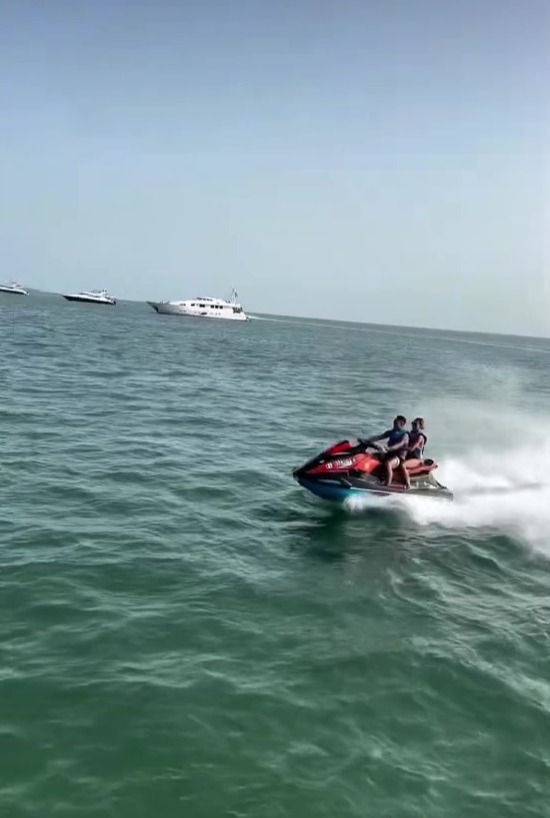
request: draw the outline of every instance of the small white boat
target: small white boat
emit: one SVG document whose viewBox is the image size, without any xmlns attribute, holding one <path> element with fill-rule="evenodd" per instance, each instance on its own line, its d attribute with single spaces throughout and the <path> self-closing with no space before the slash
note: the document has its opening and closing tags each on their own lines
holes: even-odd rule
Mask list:
<svg viewBox="0 0 550 818">
<path fill-rule="evenodd" d="M 147 302 L 157 313 L 190 317 L 212 318 L 229 320 L 248 321 L 249 319 L 237 299 L 237 294 L 234 289 L 229 299 L 224 299 L 200 296 L 188 300 L 178 301 Z"/>
<path fill-rule="evenodd" d="M 74 294 L 68 294 L 62 295 L 66 300 L 76 302 L 90 303 L 108 305 L 116 305 L 116 299 L 108 294 L 106 290 L 95 290 L 85 291 Z"/>
<path fill-rule="evenodd" d="M 8 284 L 0 284 L 0 292 L 7 293 L 22 295 L 28 295 L 29 291 L 20 284 L 16 282 L 11 282 Z"/>
</svg>

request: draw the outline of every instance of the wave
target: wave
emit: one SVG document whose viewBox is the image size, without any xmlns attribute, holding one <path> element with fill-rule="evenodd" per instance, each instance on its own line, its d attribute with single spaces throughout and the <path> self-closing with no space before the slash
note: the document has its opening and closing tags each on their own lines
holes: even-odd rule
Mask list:
<svg viewBox="0 0 550 818">
<path fill-rule="evenodd" d="M 524 447 L 497 455 L 475 452 L 463 459 L 455 458 L 442 462 L 441 475 L 443 481 L 453 489 L 455 496 L 454 502 L 440 502 L 429 498 L 424 504 L 421 498 L 405 498 L 404 507 L 414 521 L 420 525 L 435 524 L 456 528 L 490 528 L 518 537 L 527 543 L 550 554 L 549 534 L 550 530 L 550 475 L 548 471 L 550 447 L 546 446 L 546 453 L 539 448 Z"/>
<path fill-rule="evenodd" d="M 550 556 L 550 440 L 545 439 L 546 430 L 550 425 L 549 413 L 521 406 L 521 397 L 526 394 L 519 373 L 497 370 L 491 379 L 486 372 L 480 383 L 486 399 L 453 400 L 441 399 L 426 402 L 423 413 L 430 421 L 430 445 L 446 441 L 449 450 L 440 456 L 434 452 L 440 464 L 437 475 L 439 480 L 454 492 L 454 501 L 414 496 L 373 499 L 347 504 L 352 511 L 381 506 L 404 513 L 416 524 L 422 526 L 435 525 L 459 530 L 485 528 L 511 536 Z"/>
<path fill-rule="evenodd" d="M 357 498 L 350 498 L 345 507 L 353 512 L 384 508 L 404 513 L 419 526 L 436 525 L 463 530 L 489 528 L 515 537 L 550 556 L 550 474 L 548 470 L 550 462 L 550 447 L 546 446 L 546 454 L 539 449 L 525 448 L 494 457 L 473 452 L 470 456 L 441 461 L 439 478 L 454 492 L 454 501 L 425 497 L 404 496 Z M 542 467 L 544 474 L 539 473 Z"/>
</svg>

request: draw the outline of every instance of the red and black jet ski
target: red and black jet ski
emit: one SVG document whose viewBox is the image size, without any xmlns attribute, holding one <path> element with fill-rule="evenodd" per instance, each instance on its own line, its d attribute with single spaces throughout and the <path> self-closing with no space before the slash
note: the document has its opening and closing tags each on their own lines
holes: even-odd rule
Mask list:
<svg viewBox="0 0 550 818">
<path fill-rule="evenodd" d="M 344 440 L 332 446 L 294 471 L 293 476 L 299 484 L 321 498 L 332 501 L 341 502 L 350 497 L 370 495 L 386 496 L 396 494 L 407 495 L 419 495 L 449 499 L 453 498 L 452 492 L 437 481 L 433 473 L 439 465 L 432 459 L 411 462 L 409 470 L 411 486 L 410 490 L 406 489 L 398 469 L 394 471 L 392 483 L 388 486 L 383 482 L 384 477 L 382 468 L 383 448 L 366 440 L 358 439 L 357 443 Z"/>
</svg>

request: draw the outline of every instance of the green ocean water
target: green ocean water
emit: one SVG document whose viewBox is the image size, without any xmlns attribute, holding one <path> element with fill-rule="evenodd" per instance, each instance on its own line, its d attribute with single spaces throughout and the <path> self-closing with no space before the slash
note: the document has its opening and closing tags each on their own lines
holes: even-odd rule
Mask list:
<svg viewBox="0 0 550 818">
<path fill-rule="evenodd" d="M 12 818 L 218 818 L 539 818 L 550 815 L 550 415 L 550 341 L 262 317 L 247 324 L 157 316 L 147 305 L 121 303 L 116 308 L 70 304 L 55 296 L 0 297 L 1 471 L 0 543 L 0 815 Z M 395 413 L 426 416 L 430 454 L 441 462 L 440 477 L 457 495 L 452 504 L 417 497 L 338 510 L 308 495 L 291 480 L 291 469 L 336 439 L 385 429 Z"/>
</svg>

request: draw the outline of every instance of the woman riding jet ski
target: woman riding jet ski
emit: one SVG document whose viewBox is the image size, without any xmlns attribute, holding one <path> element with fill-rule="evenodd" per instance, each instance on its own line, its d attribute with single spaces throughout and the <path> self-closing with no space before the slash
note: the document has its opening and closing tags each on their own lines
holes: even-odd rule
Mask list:
<svg viewBox="0 0 550 818">
<path fill-rule="evenodd" d="M 340 502 L 352 496 L 403 494 L 411 494 L 452 499 L 452 492 L 437 481 L 433 473 L 438 465 L 433 459 L 423 459 L 423 450 L 426 438 L 418 423 L 414 425 L 410 434 L 404 431 L 404 424 L 395 425 L 403 418 L 399 417 L 394 422 L 394 429 L 379 436 L 379 439 L 388 439 L 389 446 L 384 448 L 375 440 L 358 439 L 356 443 L 345 440 L 334 445 L 293 472 L 293 476 L 300 485 L 324 499 Z M 403 431 L 400 437 L 392 432 Z"/>
</svg>

